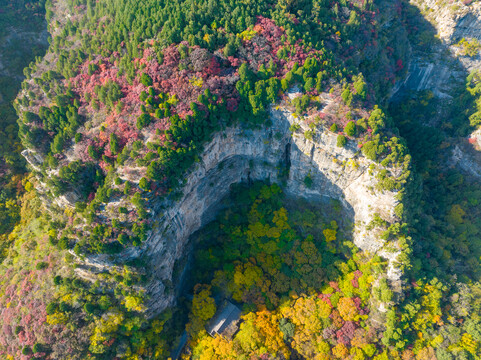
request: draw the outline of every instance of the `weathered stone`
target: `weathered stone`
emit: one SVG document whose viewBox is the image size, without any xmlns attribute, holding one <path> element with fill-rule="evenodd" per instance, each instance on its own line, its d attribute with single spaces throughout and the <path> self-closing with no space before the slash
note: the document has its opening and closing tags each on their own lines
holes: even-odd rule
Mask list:
<svg viewBox="0 0 481 360">
<path fill-rule="evenodd" d="M 361 155 L 354 141 L 349 141 L 345 148 L 336 147 L 336 135 L 324 129 L 317 131 L 312 141 L 305 138 L 301 131 L 291 136 L 289 128 L 292 123 L 297 121 L 289 112 L 282 110 L 271 110 L 272 126 L 257 130 L 247 130 L 237 127 L 228 129 L 215 135 L 200 157 L 200 161 L 188 175 L 181 199 L 175 202 L 161 201 L 152 203 L 157 218 L 152 232 L 140 251 L 123 255 L 132 257 L 144 255 L 149 265 L 149 271 L 152 277 L 147 289 L 150 296 L 149 307 L 150 314 L 158 313 L 175 301 L 174 290 L 167 293 L 165 284 L 174 281 L 173 274 L 175 263 L 187 256 L 189 236 L 215 217 L 218 204 L 228 194 L 230 185 L 243 181 L 269 179 L 274 182 L 280 180 L 279 170 L 283 166 L 289 166 L 289 175 L 285 182 L 285 190 L 288 196 L 306 198 L 313 201 L 331 198 L 340 200 L 355 222 L 354 243 L 362 249 L 371 253 L 379 252 L 385 243 L 372 231 L 367 231 L 366 227 L 376 212 L 390 222 L 396 221 L 393 210 L 397 203 L 393 192 L 372 191 L 377 182 L 368 167 L 373 163 Z M 383 255 L 390 260 L 389 279 L 398 280 L 401 274 L 396 268 L 395 264 L 398 253 L 384 251 Z M 303 181 L 309 173 L 312 179 L 312 186 L 308 189 Z"/>
</svg>

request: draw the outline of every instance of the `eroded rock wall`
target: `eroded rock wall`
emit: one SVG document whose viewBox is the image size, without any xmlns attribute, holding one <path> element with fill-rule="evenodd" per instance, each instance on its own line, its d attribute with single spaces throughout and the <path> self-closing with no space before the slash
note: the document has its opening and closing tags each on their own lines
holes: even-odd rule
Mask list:
<svg viewBox="0 0 481 360">
<path fill-rule="evenodd" d="M 422 44 L 413 44 L 409 63 L 407 76 L 395 86 L 395 91 L 417 91 L 430 90 L 437 97 L 449 102 L 456 87 L 463 86 L 467 75 L 470 71 L 481 68 L 481 56 L 462 56 L 461 47 L 457 45 L 462 38 L 481 40 L 481 3 L 474 3 L 468 6 L 459 1 L 450 4 L 437 0 L 411 0 L 409 7 L 417 7 L 418 11 L 413 16 L 417 18 L 413 20 L 418 25 L 423 33 Z"/>
<path fill-rule="evenodd" d="M 324 129 L 319 129 L 310 141 L 304 135 L 305 125 L 300 123 L 301 129 L 291 136 L 289 128 L 292 123 L 299 122 L 287 110 L 271 110 L 272 126 L 259 130 L 245 130 L 238 127 L 228 129 L 216 135 L 205 148 L 200 161 L 186 179 L 182 198 L 175 202 L 153 202 L 156 220 L 153 230 L 137 256 L 144 255 L 149 265 L 151 281 L 147 288 L 150 296 L 149 311 L 153 315 L 175 302 L 175 287 L 173 275 L 175 264 L 188 256 L 186 249 L 190 235 L 214 218 L 216 206 L 228 193 L 230 184 L 251 180 L 263 180 L 280 181 L 281 169 L 287 165 L 289 169 L 285 190 L 288 196 L 302 197 L 316 201 L 326 197 L 340 200 L 356 224 L 353 238 L 356 245 L 370 253 L 380 252 L 384 242 L 371 231 L 366 231 L 366 226 L 376 212 L 390 222 L 396 221 L 393 212 L 396 202 L 393 192 L 375 192 L 375 175 L 370 169 L 371 162 L 360 155 L 355 141 L 350 141 L 345 148 L 336 147 L 336 135 Z M 384 255 L 390 259 L 390 280 L 399 280 L 400 274 L 395 267 L 397 253 L 389 255 L 386 251 Z M 308 174 L 312 179 L 312 186 L 308 189 L 303 181 Z"/>
<path fill-rule="evenodd" d="M 481 56 L 480 52 L 471 56 L 465 54 L 460 42 L 463 38 L 469 41 L 481 41 L 481 3 L 476 2 L 466 5 L 461 1 L 447 2 L 436 0 L 411 0 L 409 6 L 414 6 L 418 9 L 416 21 L 424 33 L 424 44 L 412 44 L 412 52 L 408 66 L 408 72 L 405 78 L 396 84 L 391 100 L 395 101 L 406 96 L 412 96 L 418 91 L 431 91 L 437 102 L 435 115 L 430 118 L 425 125 L 437 127 L 450 122 L 451 108 L 460 92 L 464 90 L 467 76 L 473 71 L 481 71 Z M 461 137 L 451 139 L 454 145 L 446 166 L 455 166 L 464 172 L 478 178 L 481 177 L 481 156 L 479 152 L 480 133 L 478 129 L 466 138 Z"/>
</svg>

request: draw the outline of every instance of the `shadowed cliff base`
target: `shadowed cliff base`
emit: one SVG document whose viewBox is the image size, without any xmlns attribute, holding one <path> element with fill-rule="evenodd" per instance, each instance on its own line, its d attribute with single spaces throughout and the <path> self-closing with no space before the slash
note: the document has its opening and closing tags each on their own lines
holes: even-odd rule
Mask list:
<svg viewBox="0 0 481 360">
<path fill-rule="evenodd" d="M 204 336 L 202 322 L 198 325 L 198 312 L 190 306 L 203 294 L 212 292 L 211 307 L 215 303 L 218 310 L 223 308 L 225 301 L 233 302 L 242 312 L 241 326 L 245 326 L 245 319 L 255 315 L 259 308 L 266 308 L 271 311 L 287 306 L 290 302 L 326 288 L 331 284 L 343 282 L 343 267 L 353 261 L 353 255 L 359 251 L 352 241 L 352 218 L 337 200 L 326 198 L 315 201 L 298 198 L 287 198 L 278 185 L 258 181 L 233 184 L 228 196 L 220 201 L 217 219 L 206 224 L 191 236 L 185 252 L 189 255 L 179 260 L 174 267 L 173 282 L 178 287 L 176 304 L 169 311 L 173 311 L 178 339 L 174 344 L 175 353 L 180 353 L 186 341 Z M 381 330 L 383 326 L 382 314 L 373 306 L 368 320 L 372 327 Z M 290 359 L 307 359 L 291 347 Z M 358 258 L 370 258 L 358 252 Z M 186 324 L 187 332 L 182 333 Z M 227 339 L 232 340 L 232 334 Z"/>
<path fill-rule="evenodd" d="M 410 187 L 411 199 L 407 204 L 413 242 L 413 268 L 408 276 L 426 277 L 430 279 L 461 275 L 452 281 L 467 281 L 479 279 L 479 266 L 480 246 L 476 235 L 480 224 L 478 220 L 479 209 L 475 205 L 479 200 L 479 188 L 476 171 L 480 168 L 476 161 L 475 141 L 469 141 L 464 137 L 475 129 L 469 118 L 475 111 L 475 97 L 467 90 L 466 81 L 469 71 L 466 65 L 470 63 L 470 57 L 460 55 L 455 45 L 464 37 L 472 36 L 481 38 L 481 34 L 459 26 L 470 18 L 473 24 L 472 13 L 460 18 L 453 31 L 441 27 L 442 31 L 451 35 L 440 38 L 438 31 L 421 13 L 417 7 L 404 1 L 404 10 L 412 51 L 405 80 L 397 84 L 389 105 L 389 111 L 402 137 L 406 139 L 417 175 Z M 462 216 L 456 220 L 453 216 L 457 211 Z M 426 11 L 435 18 L 438 13 Z"/>
<path fill-rule="evenodd" d="M 201 228 L 192 234 L 187 242 L 185 252 L 187 256 L 182 257 L 175 263 L 172 282 L 175 286 L 176 295 L 187 295 L 191 292 L 193 287 L 198 282 L 198 277 L 193 268 L 193 260 L 198 249 L 207 250 L 224 245 L 212 236 L 214 227 L 224 220 L 219 216 L 225 216 L 231 213 L 245 213 L 252 204 L 251 196 L 260 190 L 264 186 L 270 186 L 270 180 L 260 181 L 252 181 L 247 179 L 239 183 L 233 183 L 230 187 L 227 195 L 211 206 L 203 215 Z M 273 186 L 279 185 L 282 192 L 282 203 L 290 215 L 295 214 L 295 230 L 304 237 L 311 235 L 320 241 L 323 237 L 322 228 L 329 228 L 329 221 L 334 220 L 339 227 L 336 231 L 340 234 L 337 239 L 341 245 L 342 241 L 353 241 L 354 211 L 350 205 L 344 206 L 341 201 L 326 194 L 306 198 L 286 195 L 281 183 Z M 247 217 L 237 220 L 241 222 L 247 221 Z M 202 266 L 197 265 L 200 271 Z M 306 230 L 303 225 L 307 225 Z"/>
<path fill-rule="evenodd" d="M 4 3 L 0 13 L 0 135 L 2 139 L 0 146 L 0 177 L 4 168 L 17 173 L 25 171 L 25 162 L 19 151 L 20 143 L 18 136 L 17 116 L 13 107 L 12 103 L 21 87 L 21 83 L 25 78 L 23 71 L 37 57 L 45 54 L 49 44 L 48 40 L 47 23 L 44 18 L 45 9 L 40 8 L 28 7 Z"/>
</svg>

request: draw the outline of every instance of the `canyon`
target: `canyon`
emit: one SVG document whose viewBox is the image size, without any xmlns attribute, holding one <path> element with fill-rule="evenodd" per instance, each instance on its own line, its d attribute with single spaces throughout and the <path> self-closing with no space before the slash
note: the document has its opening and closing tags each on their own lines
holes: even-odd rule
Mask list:
<svg viewBox="0 0 481 360">
<path fill-rule="evenodd" d="M 304 198 L 311 201 L 321 202 L 330 199 L 338 200 L 342 204 L 346 218 L 353 224 L 353 242 L 361 249 L 372 254 L 378 254 L 389 260 L 387 278 L 393 282 L 400 282 L 401 274 L 396 260 L 401 251 L 396 249 L 395 241 L 388 244 L 379 237 L 381 229 L 377 228 L 366 230 L 376 214 L 389 223 L 400 221 L 393 212 L 397 204 L 396 192 L 376 189 L 376 175 L 381 167 L 362 155 L 356 141 L 352 140 L 344 147 L 336 147 L 336 135 L 320 126 L 310 140 L 303 134 L 310 129 L 301 119 L 294 117 L 288 110 L 281 108 L 271 108 L 270 114 L 271 126 L 256 130 L 250 130 L 239 127 L 228 128 L 214 135 L 213 139 L 206 145 L 198 163 L 187 173 L 180 200 L 158 200 L 152 197 L 149 202 L 154 220 L 152 232 L 140 248 L 130 247 L 117 256 L 117 264 L 140 257 L 148 264 L 149 284 L 145 287 L 150 299 L 147 305 L 149 314 L 154 316 L 175 302 L 177 280 L 173 273 L 177 263 L 185 264 L 188 257 L 188 242 L 191 235 L 214 218 L 219 209 L 221 200 L 227 195 L 231 184 L 258 180 L 278 183 L 282 185 L 287 196 L 293 198 Z M 85 278 L 92 278 L 88 270 L 100 271 L 112 265 L 105 254 L 87 257 L 83 266 L 77 268 L 77 274 Z M 300 125 L 294 133 L 289 130 L 294 123 Z M 312 185 L 307 186 L 305 180 L 306 176 L 312 180 Z"/>
</svg>

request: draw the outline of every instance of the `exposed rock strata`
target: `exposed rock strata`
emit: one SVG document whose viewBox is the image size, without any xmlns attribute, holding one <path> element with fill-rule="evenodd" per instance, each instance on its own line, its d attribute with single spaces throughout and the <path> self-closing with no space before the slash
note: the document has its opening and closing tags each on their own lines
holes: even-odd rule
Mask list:
<svg viewBox="0 0 481 360">
<path fill-rule="evenodd" d="M 434 27 L 436 27 L 439 37 L 446 43 L 451 44 L 458 41 L 462 38 L 476 38 L 481 39 L 481 3 L 477 2 L 467 5 L 460 1 L 454 4 L 450 4 L 437 0 L 414 0 L 413 3 L 420 8 L 426 18 L 430 20 Z"/>
<path fill-rule="evenodd" d="M 280 181 L 280 171 L 288 162 L 289 174 L 285 182 L 285 189 L 288 196 L 307 198 L 311 200 L 320 200 L 324 197 L 341 200 L 356 225 L 353 237 L 355 244 L 364 250 L 374 253 L 379 252 L 390 260 L 388 275 L 391 280 L 399 280 L 401 273 L 394 265 L 398 252 L 381 251 L 384 241 L 375 235 L 376 231 L 366 231 L 366 227 L 376 212 L 390 222 L 396 221 L 393 211 L 396 204 L 394 193 L 373 191 L 376 181 L 369 168 L 372 163 L 360 154 L 354 141 L 350 141 L 345 148 L 336 147 L 336 135 L 327 131 L 317 132 L 312 141 L 305 138 L 301 130 L 290 136 L 289 126 L 297 120 L 287 112 L 280 110 L 272 110 L 271 115 L 273 125 L 262 130 L 249 131 L 236 127 L 217 134 L 206 147 L 199 162 L 186 180 L 181 199 L 173 203 L 162 202 L 154 205 L 156 221 L 149 238 L 137 254 L 131 252 L 130 256 L 145 255 L 152 277 L 148 290 L 151 297 L 149 308 L 150 313 L 157 313 L 174 302 L 175 293 L 164 285 L 172 282 L 175 263 L 187 256 L 186 247 L 190 235 L 214 217 L 216 205 L 228 193 L 230 184 L 251 180 Z M 303 181 L 309 173 L 314 184 L 308 189 Z"/>
<path fill-rule="evenodd" d="M 419 21 L 425 22 L 426 31 L 431 33 L 432 39 L 425 39 L 425 45 L 414 47 L 409 62 L 408 73 L 404 80 L 396 85 L 395 90 L 419 91 L 430 90 L 436 96 L 443 99 L 451 99 L 454 88 L 464 84 L 467 72 L 481 68 L 481 59 L 479 55 L 474 57 L 461 56 L 459 47 L 455 45 L 463 38 L 481 40 L 481 3 L 474 3 L 468 6 L 461 3 L 450 5 L 434 0 L 414 0 L 410 2 L 420 9 Z"/>
<path fill-rule="evenodd" d="M 460 1 L 450 4 L 434 0 L 411 0 L 411 4 L 417 6 L 420 11 L 420 21 L 424 21 L 428 31 L 432 32 L 432 39 L 422 46 L 413 46 L 408 67 L 408 72 L 403 81 L 398 82 L 393 90 L 392 101 L 414 92 L 428 90 L 439 100 L 437 107 L 437 114 L 425 125 L 438 126 L 445 122 L 449 122 L 450 108 L 458 91 L 464 88 L 467 75 L 472 71 L 481 69 L 481 54 L 471 57 L 462 55 L 461 48 L 457 45 L 461 39 L 476 39 L 481 42 L 481 3 L 475 2 L 469 5 L 465 5 Z M 481 177 L 481 164 L 475 150 L 465 146 L 467 138 L 452 139 L 455 143 L 448 165 L 457 167 L 469 174 L 476 177 Z M 480 135 L 478 130 L 468 137 L 477 140 Z"/>
<path fill-rule="evenodd" d="M 262 180 L 283 183 L 286 195 L 295 198 L 301 197 L 313 201 L 322 201 L 330 198 L 339 200 L 343 204 L 346 216 L 354 225 L 353 241 L 360 248 L 372 254 L 376 253 L 389 260 L 387 276 L 391 281 L 398 282 L 402 276 L 397 264 L 397 258 L 400 253 L 396 246 L 384 247 L 385 241 L 379 237 L 380 229 L 366 229 L 376 213 L 390 223 L 398 221 L 394 214 L 397 201 L 394 192 L 375 190 L 377 182 L 376 175 L 380 167 L 362 155 L 355 141 L 349 141 L 344 148 L 337 147 L 337 135 L 321 127 L 317 128 L 312 138 L 303 134 L 310 129 L 304 122 L 297 119 L 287 110 L 280 108 L 270 112 L 271 125 L 259 130 L 248 130 L 241 127 L 229 128 L 216 134 L 210 143 L 206 145 L 198 163 L 189 171 L 182 190 L 183 196 L 179 200 L 151 198 L 149 202 L 149 207 L 155 220 L 148 238 L 140 247 L 130 247 L 112 260 L 110 255 L 97 255 L 77 259 L 80 265 L 76 270 L 77 275 L 87 280 L 93 279 L 95 275 L 126 261 L 141 257 L 149 264 L 146 268 L 151 280 L 146 289 L 150 295 L 149 314 L 156 314 L 174 303 L 176 286 L 174 272 L 177 262 L 185 261 L 189 254 L 188 242 L 191 235 L 215 217 L 221 200 L 228 194 L 231 184 L 247 181 Z M 23 154 L 31 166 L 38 169 L 43 160 L 35 151 L 25 150 Z M 74 191 L 54 200 L 61 207 L 72 207 L 77 199 Z M 296 122 L 300 128 L 291 135 L 290 126 Z M 312 179 L 312 185 L 308 188 L 305 183 L 306 175 Z M 43 193 L 47 191 L 46 185 L 41 183 L 38 190 Z M 398 169 L 388 169 L 395 173 Z"/>
</svg>

